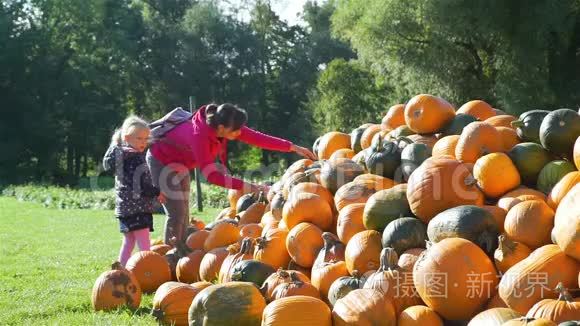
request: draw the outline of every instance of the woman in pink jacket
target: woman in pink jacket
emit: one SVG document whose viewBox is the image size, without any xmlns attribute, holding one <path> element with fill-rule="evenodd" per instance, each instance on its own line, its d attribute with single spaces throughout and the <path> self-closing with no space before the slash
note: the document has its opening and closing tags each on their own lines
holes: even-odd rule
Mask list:
<svg viewBox="0 0 580 326">
<path fill-rule="evenodd" d="M 217 156 L 225 165 L 227 144 L 227 140 L 238 140 L 264 149 L 285 152 L 295 152 L 307 158 L 315 159 L 315 155 L 307 149 L 293 144 L 289 141 L 264 134 L 246 127 L 247 115 L 245 111 L 231 104 L 223 104 L 219 106 L 211 104 L 202 107 L 195 113 L 191 120 L 180 124 L 165 134 L 163 138 L 152 145 L 147 154 L 147 163 L 151 172 L 154 185 L 160 188 L 165 197 L 164 207 L 167 217 L 164 235 L 165 244 L 174 236 L 177 240 L 182 240 L 185 234 L 185 228 L 189 215 L 190 176 L 189 171 L 195 168 L 199 168 L 204 177 L 213 184 L 232 189 L 247 189 L 253 192 L 265 190 L 264 186 L 252 184 L 228 175 L 224 166 L 214 163 Z"/>
</svg>

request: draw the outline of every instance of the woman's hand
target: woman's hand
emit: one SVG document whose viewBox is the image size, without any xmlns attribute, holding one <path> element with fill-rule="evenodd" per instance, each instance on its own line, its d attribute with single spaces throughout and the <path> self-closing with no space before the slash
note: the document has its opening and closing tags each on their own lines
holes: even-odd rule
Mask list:
<svg viewBox="0 0 580 326">
<path fill-rule="evenodd" d="M 308 149 L 300 146 L 294 145 L 292 145 L 291 150 L 292 151 L 306 158 L 313 160 L 318 160 L 317 156 L 311 151 Z"/>
<path fill-rule="evenodd" d="M 270 186 L 262 184 L 251 184 L 250 187 L 250 192 L 258 194 L 258 193 L 262 192 L 265 194 L 267 194 L 269 192 Z"/>
</svg>

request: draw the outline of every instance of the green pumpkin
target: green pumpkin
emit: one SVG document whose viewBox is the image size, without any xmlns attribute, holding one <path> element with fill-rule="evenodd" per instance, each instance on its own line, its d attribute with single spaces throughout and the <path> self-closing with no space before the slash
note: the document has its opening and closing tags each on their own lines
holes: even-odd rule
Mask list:
<svg viewBox="0 0 580 326">
<path fill-rule="evenodd" d="M 367 128 L 362 128 L 360 127 L 353 130 L 350 135 L 351 137 L 351 149 L 356 153 L 360 152 L 362 149 L 360 142 L 363 134 L 366 129 Z"/>
<path fill-rule="evenodd" d="M 549 194 L 554 186 L 567 174 L 576 170 L 575 166 L 570 162 L 562 160 L 555 160 L 545 165 L 540 172 L 538 176 L 537 189 L 545 193 L 545 194 Z"/>
<path fill-rule="evenodd" d="M 352 181 L 359 175 L 366 173 L 363 167 L 351 160 L 347 159 L 337 159 L 332 161 L 324 161 L 320 173 L 320 183 L 333 194 L 343 185 Z"/>
<path fill-rule="evenodd" d="M 415 132 L 411 130 L 408 126 L 404 125 L 402 125 L 393 130 L 389 132 L 385 138 L 388 140 L 394 140 L 399 138 L 400 137 L 404 137 L 409 136 L 415 134 Z"/>
<path fill-rule="evenodd" d="M 413 143 L 405 146 L 401 153 L 401 168 L 403 175 L 405 181 L 407 181 L 412 172 L 424 162 L 427 158 L 431 157 L 431 148 L 425 144 L 417 143 Z"/>
<path fill-rule="evenodd" d="M 563 322 L 557 325 L 560 326 L 580 326 L 580 320 L 575 320 L 577 321 L 569 321 Z"/>
<path fill-rule="evenodd" d="M 511 122 L 511 125 L 516 128 L 517 135 L 522 141 L 527 142 L 532 142 L 540 144 L 540 139 L 539 134 L 540 126 L 543 120 L 550 112 L 546 110 L 532 110 L 522 113 L 519 117 L 519 119 Z"/>
<path fill-rule="evenodd" d="M 367 230 L 375 230 L 381 233 L 390 222 L 400 217 L 412 215 L 406 195 L 406 184 L 401 184 L 389 189 L 381 190 L 372 195 L 365 204 L 365 208 L 363 214 L 363 222 Z"/>
<path fill-rule="evenodd" d="M 466 114 L 460 113 L 455 116 L 453 120 L 452 120 L 445 126 L 441 132 L 444 136 L 451 135 L 461 135 L 464 128 L 468 125 L 473 122 L 478 121 L 478 119 L 473 116 Z"/>
<path fill-rule="evenodd" d="M 526 142 L 524 143 L 516 144 L 508 153 L 508 155 L 516 167 L 521 177 L 522 183 L 531 187 L 535 187 L 538 176 L 543 167 L 551 161 L 551 154 L 539 144 L 531 142 Z"/>
<path fill-rule="evenodd" d="M 580 133 L 580 115 L 575 111 L 568 109 L 560 109 L 549 113 L 544 119 L 541 124 L 539 133 L 541 144 L 552 153 L 559 156 L 559 157 L 571 159 L 573 158 L 573 150 L 574 144 Z"/>
<path fill-rule="evenodd" d="M 234 266 L 231 277 L 233 281 L 250 282 L 254 283 L 257 287 L 261 287 L 264 282 L 269 276 L 275 272 L 275 269 L 271 266 L 262 262 L 255 260 L 245 260 L 239 262 Z"/>
<path fill-rule="evenodd" d="M 425 248 L 425 242 L 427 239 L 427 226 L 419 219 L 412 217 L 402 217 L 390 222 L 383 231 L 382 238 L 382 244 L 383 248 L 390 247 L 394 249 L 400 257 L 406 250 L 414 248 Z"/>
<path fill-rule="evenodd" d="M 262 313 L 266 306 L 265 300 L 256 286 L 248 282 L 228 282 L 230 283 L 212 285 L 204 289 L 197 294 L 192 302 L 188 312 L 188 320 L 190 326 L 198 325 L 209 326 L 246 326 L 261 325 Z"/>
<path fill-rule="evenodd" d="M 498 245 L 499 228 L 492 214 L 486 210 L 480 207 L 472 205 L 463 205 L 448 209 L 436 215 L 429 223 L 427 229 L 427 234 L 430 241 L 436 243 L 444 239 L 453 237 L 467 239 L 482 248 L 488 255 L 492 256 Z"/>
<path fill-rule="evenodd" d="M 398 181 L 401 181 L 402 177 L 400 168 L 401 162 L 401 153 L 405 146 L 412 143 L 412 141 L 404 137 L 400 137 L 395 140 L 386 141 L 378 138 L 378 143 L 371 145 L 371 150 L 366 156 L 365 166 L 370 173 L 378 175 Z"/>
<path fill-rule="evenodd" d="M 354 290 L 362 288 L 365 282 L 365 279 L 361 278 L 359 274 L 357 273 L 353 276 L 344 276 L 340 277 L 333 282 L 329 289 L 328 294 L 328 301 L 332 307 L 339 299 L 345 297 L 349 293 Z"/>
<path fill-rule="evenodd" d="M 257 198 L 256 194 L 252 193 L 248 193 L 250 194 L 245 194 L 240 197 L 237 202 L 236 213 L 240 213 L 244 211 L 257 201 L 258 198 Z"/>
</svg>

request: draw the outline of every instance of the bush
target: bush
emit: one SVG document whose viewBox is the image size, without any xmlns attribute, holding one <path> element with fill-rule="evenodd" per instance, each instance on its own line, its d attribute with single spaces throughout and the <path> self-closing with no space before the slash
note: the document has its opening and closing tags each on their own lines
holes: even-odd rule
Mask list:
<svg viewBox="0 0 580 326">
<path fill-rule="evenodd" d="M 114 190 L 101 190 L 95 191 L 80 189 L 75 189 L 64 187 L 28 184 L 30 185 L 12 186 L 8 186 L 2 191 L 2 195 L 15 197 L 19 200 L 33 202 L 41 204 L 46 207 L 64 209 L 114 209 L 115 203 Z"/>
</svg>

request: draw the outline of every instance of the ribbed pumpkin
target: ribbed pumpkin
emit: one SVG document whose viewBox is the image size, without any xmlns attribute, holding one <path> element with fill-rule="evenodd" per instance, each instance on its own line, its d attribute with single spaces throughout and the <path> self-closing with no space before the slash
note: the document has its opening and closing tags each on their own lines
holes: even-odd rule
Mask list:
<svg viewBox="0 0 580 326">
<path fill-rule="evenodd" d="M 235 244 L 231 245 L 227 247 L 228 255 L 221 264 L 218 276 L 219 283 L 225 283 L 231 281 L 231 275 L 233 271 L 234 266 L 239 262 L 245 260 L 252 259 L 254 251 L 254 242 L 252 238 L 247 237 L 243 239 L 241 245 Z"/>
<path fill-rule="evenodd" d="M 298 224 L 304 222 L 312 223 L 324 230 L 329 230 L 332 224 L 333 218 L 333 214 L 331 208 L 323 198 L 315 194 L 309 193 L 298 193 L 285 203 L 283 211 L 283 220 L 288 228 L 291 229 Z"/>
<path fill-rule="evenodd" d="M 382 245 L 384 248 L 391 247 L 395 250 L 398 255 L 403 254 L 406 250 L 414 248 L 421 248 L 425 246 L 425 242 L 427 239 L 427 226 L 420 220 L 413 217 L 403 217 L 392 221 L 388 224 L 382 234 Z"/>
<path fill-rule="evenodd" d="M 400 217 L 412 215 L 407 198 L 407 184 L 400 184 L 388 189 L 379 191 L 372 195 L 366 203 L 363 215 L 363 222 L 366 228 L 367 229 L 382 232 L 388 223 Z"/>
<path fill-rule="evenodd" d="M 353 276 L 344 276 L 340 277 L 333 282 L 328 291 L 328 301 L 331 307 L 340 299 L 347 295 L 351 291 L 362 288 L 364 285 L 365 279 L 360 277 L 361 276 L 356 270 Z"/>
<path fill-rule="evenodd" d="M 547 201 L 548 205 L 553 209 L 556 209 L 561 201 L 564 197 L 576 184 L 580 184 L 580 172 L 575 171 L 567 174 L 552 188 L 552 190 L 548 196 Z"/>
<path fill-rule="evenodd" d="M 324 246 L 320 249 L 312 267 L 313 269 L 323 265 L 325 262 L 336 261 L 344 261 L 345 257 L 344 256 L 345 249 L 345 245 L 341 242 L 335 234 L 329 232 L 325 232 L 321 235 L 324 242 Z"/>
<path fill-rule="evenodd" d="M 366 229 L 363 223 L 363 214 L 365 207 L 365 203 L 358 203 L 349 205 L 343 208 L 340 212 L 337 219 L 337 234 L 340 240 L 344 243 L 348 243 L 351 238 L 357 233 L 366 230 Z"/>
<path fill-rule="evenodd" d="M 450 135 L 442 138 L 437 141 L 433 147 L 432 152 L 432 157 L 436 158 L 444 156 L 451 156 L 455 158 L 455 149 L 459 140 L 460 136 L 458 135 Z"/>
<path fill-rule="evenodd" d="M 397 264 L 402 268 L 408 271 L 412 272 L 414 265 L 419 258 L 421 254 L 425 251 L 425 248 L 413 248 L 407 250 L 400 255 L 399 259 Z"/>
<path fill-rule="evenodd" d="M 541 192 L 534 189 L 528 188 L 524 186 L 520 186 L 520 187 L 509 192 L 502 196 L 497 202 L 497 206 L 508 211 L 519 202 L 527 200 L 539 200 L 546 201 L 546 196 Z M 513 202 L 514 199 L 518 199 L 520 201 Z"/>
<path fill-rule="evenodd" d="M 441 318 L 434 310 L 428 307 L 420 305 L 410 307 L 406 308 L 399 316 L 398 321 L 398 326 L 413 326 L 417 325 L 432 326 L 444 326 L 443 322 Z"/>
<path fill-rule="evenodd" d="M 438 140 L 438 138 L 434 135 L 424 135 L 414 134 L 416 135 L 411 135 L 407 137 L 405 137 L 412 141 L 413 144 L 420 144 L 425 145 L 429 149 L 429 153 L 430 153 L 435 144 Z"/>
<path fill-rule="evenodd" d="M 354 157 L 355 153 L 352 149 L 348 148 L 344 148 L 336 151 L 330 156 L 329 160 L 332 160 L 340 158 L 344 158 L 351 159 Z"/>
<path fill-rule="evenodd" d="M 472 175 L 466 166 L 457 160 L 445 157 L 441 158 L 431 158 L 427 160 L 418 168 L 414 172 L 410 177 L 407 186 L 407 197 L 412 213 L 426 223 L 436 215 L 446 209 L 460 205 L 467 205 L 471 204 L 481 206 L 483 203 L 484 196 L 476 186 L 476 182 Z"/>
<path fill-rule="evenodd" d="M 332 154 L 337 150 L 344 148 L 351 148 L 350 139 L 350 135 L 345 133 L 337 132 L 330 132 L 322 136 L 318 145 L 318 150 L 317 154 L 319 159 L 329 159 Z"/>
<path fill-rule="evenodd" d="M 239 213 L 238 216 L 239 221 L 238 226 L 240 227 L 247 224 L 255 223 L 259 223 L 262 217 L 265 212 L 266 206 L 266 199 L 264 194 L 260 193 L 258 198 L 256 202 L 252 204 L 244 211 Z"/>
<path fill-rule="evenodd" d="M 392 187 L 397 184 L 392 179 L 386 178 L 382 176 L 377 175 L 368 173 L 364 174 L 362 174 L 356 177 L 353 181 L 354 182 L 365 182 L 370 181 L 374 183 L 374 187 L 377 191 L 380 190 L 388 189 Z"/>
<path fill-rule="evenodd" d="M 495 308 L 493 309 L 485 310 L 477 315 L 471 320 L 467 326 L 501 326 L 503 323 L 513 319 L 523 317 L 520 313 L 508 308 Z"/>
<path fill-rule="evenodd" d="M 546 194 L 549 194 L 554 186 L 568 173 L 576 171 L 575 165 L 567 161 L 561 160 L 557 160 L 550 162 L 543 167 L 538 176 L 537 189 L 541 191 Z"/>
<path fill-rule="evenodd" d="M 496 222 L 500 234 L 504 232 L 504 226 L 505 218 L 507 214 L 507 210 L 504 209 L 500 207 L 491 205 L 485 205 L 481 207 L 490 213 L 491 213 L 493 217 Z"/>
<path fill-rule="evenodd" d="M 513 121 L 511 125 L 516 128 L 518 135 L 523 141 L 532 142 L 540 144 L 540 140 L 539 133 L 540 126 L 544 118 L 549 112 L 545 110 L 531 110 L 521 114 L 518 120 Z"/>
<path fill-rule="evenodd" d="M 276 272 L 271 274 L 264 282 L 261 287 L 260 290 L 266 299 L 267 302 L 273 301 L 275 299 L 273 295 L 275 289 L 281 284 L 288 283 L 292 281 L 291 274 L 298 280 L 307 283 L 311 282 L 309 278 L 301 272 L 293 270 L 286 270 L 279 268 Z"/>
<path fill-rule="evenodd" d="M 158 244 L 150 247 L 150 250 L 157 253 L 161 255 L 165 255 L 169 250 L 173 249 L 172 246 L 165 244 Z"/>
<path fill-rule="evenodd" d="M 200 249 L 204 250 L 204 244 L 206 240 L 210 233 L 210 231 L 206 230 L 198 230 L 189 235 L 186 240 L 186 245 L 192 250 Z"/>
<path fill-rule="evenodd" d="M 348 159 L 338 159 L 336 160 L 324 162 L 321 169 L 320 178 L 320 183 L 333 194 L 343 185 L 354 180 L 359 175 L 363 174 L 364 172 L 363 168 L 353 161 Z"/>
<path fill-rule="evenodd" d="M 300 280 L 294 273 L 290 273 L 290 277 L 291 281 L 287 283 L 279 284 L 274 290 L 272 295 L 274 300 L 278 300 L 282 298 L 301 295 L 308 296 L 320 299 L 320 294 L 319 290 L 310 283 Z"/>
<path fill-rule="evenodd" d="M 240 240 L 240 232 L 239 228 L 235 225 L 231 223 L 224 222 L 218 224 L 214 226 L 205 240 L 203 249 L 207 252 L 219 247 L 225 247 Z"/>
<path fill-rule="evenodd" d="M 291 260 L 286 247 L 286 240 L 288 235 L 288 231 L 281 229 L 272 229 L 256 240 L 256 247 L 254 253 L 254 259 L 260 261 L 269 265 L 276 269 L 279 268 L 286 267 Z"/>
<path fill-rule="evenodd" d="M 226 247 L 219 247 L 211 250 L 204 255 L 200 264 L 200 268 L 199 272 L 201 280 L 211 282 L 218 279 L 221 266 L 227 256 L 228 256 L 229 252 Z"/>
<path fill-rule="evenodd" d="M 573 159 L 575 163 L 577 169 L 580 170 L 580 135 L 576 140 L 573 151 Z"/>
<path fill-rule="evenodd" d="M 580 261 L 580 210 L 577 208 L 580 207 L 580 185 L 575 185 L 563 199 L 557 209 L 554 221 L 554 228 L 552 232 L 552 237 L 564 253 Z"/>
<path fill-rule="evenodd" d="M 499 293 L 501 297 L 510 308 L 522 314 L 527 313 L 532 306 L 541 299 L 548 298 L 557 298 L 557 293 L 553 290 L 559 282 L 563 283 L 564 287 L 575 287 L 578 280 L 578 271 L 580 268 L 580 263 L 567 256 L 561 251 L 557 245 L 549 244 L 535 250 L 525 259 L 514 265 L 505 273 L 500 282 L 499 287 Z"/>
<path fill-rule="evenodd" d="M 192 283 L 200 281 L 199 272 L 200 265 L 205 253 L 202 249 L 196 249 L 184 257 L 180 258 L 177 264 L 176 269 L 176 277 L 179 282 L 188 283 Z"/>
<path fill-rule="evenodd" d="M 434 133 L 440 130 L 448 124 L 455 117 L 455 111 L 452 105 L 445 100 L 439 97 L 427 94 L 421 94 L 415 96 L 409 100 L 405 106 L 404 114 L 406 124 L 409 128 L 417 133 L 424 134 Z"/>
<path fill-rule="evenodd" d="M 490 153 L 501 152 L 503 149 L 503 143 L 500 135 L 496 128 L 484 122 L 474 122 L 465 127 L 456 146 L 455 157 L 462 162 L 473 163 L 483 156 Z"/>
<path fill-rule="evenodd" d="M 320 291 L 322 299 L 327 301 L 329 290 L 334 281 L 341 277 L 349 275 L 346 265 L 345 261 L 329 261 L 331 262 L 326 262 L 312 269 L 311 278 L 311 283 Z"/>
<path fill-rule="evenodd" d="M 405 115 L 404 117 L 405 104 L 397 104 L 390 107 L 385 115 L 382 120 L 381 127 L 385 130 L 391 130 L 403 125 L 405 125 Z"/>
<path fill-rule="evenodd" d="M 167 282 L 160 286 L 156 292 L 153 300 L 151 314 L 163 325 L 188 326 L 188 310 L 194 298 L 200 291 L 185 283 Z"/>
<path fill-rule="evenodd" d="M 515 126 L 514 128 L 510 123 L 518 119 L 512 115 L 508 115 L 504 114 L 502 115 L 497 115 L 489 118 L 485 120 L 485 122 L 490 124 L 495 127 L 505 127 L 510 128 L 515 130 Z"/>
<path fill-rule="evenodd" d="M 242 239 L 248 237 L 252 238 L 256 238 L 260 237 L 261 234 L 263 229 L 261 225 L 257 223 L 250 223 L 242 226 L 240 230 L 240 238 Z"/>
<path fill-rule="evenodd" d="M 416 289 L 425 303 L 444 318 L 450 320 L 466 320 L 473 317 L 484 303 L 488 301 L 495 293 L 495 287 L 497 280 L 493 263 L 478 246 L 467 240 L 459 238 L 448 238 L 430 246 L 414 265 L 413 278 Z M 479 291 L 471 291 L 470 284 L 474 283 L 474 274 L 477 284 L 486 285 Z M 449 284 L 454 286 L 448 289 Z M 445 279 L 441 278 L 445 274 Z"/>
<path fill-rule="evenodd" d="M 543 167 L 551 161 L 551 154 L 539 144 L 528 142 L 518 144 L 511 148 L 508 155 L 518 170 L 523 184 L 530 186 L 535 186 L 537 181 L 538 176 Z"/>
<path fill-rule="evenodd" d="M 145 293 L 149 293 L 153 292 L 162 284 L 166 282 L 171 281 L 172 277 L 170 268 L 168 262 L 163 256 L 151 251 L 141 251 L 132 255 L 127 262 L 126 269 L 134 275 L 140 286 L 141 290 Z"/>
<path fill-rule="evenodd" d="M 269 303 L 267 307 L 263 310 L 262 326 L 275 326 L 298 325 L 309 325 L 332 326 L 332 321 L 331 312 L 328 306 L 320 299 L 309 296 L 303 296 L 299 295 L 279 299 Z"/>
<path fill-rule="evenodd" d="M 293 260 L 300 265 L 306 267 L 311 267 L 318 253 L 324 244 L 322 237 L 322 230 L 314 224 L 304 222 L 293 227 L 288 234 L 286 241 L 286 247 L 289 254 L 292 259 Z"/>
<path fill-rule="evenodd" d="M 544 201 L 534 200 L 530 200 L 519 203 L 510 209 L 507 214 L 504 226 L 506 234 L 512 239 L 522 243 L 531 248 L 537 248 L 546 244 L 550 243 L 550 233 L 554 225 L 554 212 Z"/>
<path fill-rule="evenodd" d="M 559 295 L 558 299 L 544 299 L 535 304 L 527 313 L 527 317 L 547 319 L 556 322 L 564 322 L 570 320 L 578 320 L 580 317 L 580 298 L 574 299 L 568 291 L 560 282 L 556 288 Z"/>
<path fill-rule="evenodd" d="M 496 115 L 494 110 L 491 105 L 490 105 L 484 101 L 480 100 L 472 100 L 462 105 L 457 111 L 457 113 L 466 114 L 470 115 L 476 118 L 481 121 L 483 121 Z"/>
<path fill-rule="evenodd" d="M 95 311 L 106 311 L 115 309 L 122 306 L 126 306 L 132 309 L 137 309 L 140 305 L 142 293 L 139 283 L 132 273 L 125 269 L 118 261 L 112 264 L 110 271 L 103 272 L 96 280 L 92 290 L 92 306 Z"/>
<path fill-rule="evenodd" d="M 332 209 L 334 206 L 334 198 L 332 194 L 323 186 L 317 183 L 309 182 L 305 182 L 296 185 L 293 187 L 289 195 L 290 200 L 296 196 L 301 193 L 309 193 L 314 194 L 319 196 L 327 202 Z"/>
<path fill-rule="evenodd" d="M 539 134 L 542 146 L 561 158 L 573 159 L 573 151 L 574 143 L 580 134 L 580 115 L 576 111 L 569 109 L 559 109 L 549 113 L 543 120 L 540 126 Z"/>
<path fill-rule="evenodd" d="M 411 306 L 422 304 L 422 301 L 415 290 L 412 280 L 412 274 L 398 266 L 398 256 L 394 249 L 387 247 L 382 250 L 380 257 L 380 266 L 378 270 L 367 277 L 364 288 L 373 289 L 383 293 L 387 297 L 391 298 L 397 315 L 398 315 L 405 309 Z"/>
<path fill-rule="evenodd" d="M 228 283 L 209 286 L 196 295 L 188 311 L 188 317 L 189 325 L 224 325 L 222 326 L 258 325 L 261 323 L 263 310 L 266 306 L 266 302 L 259 291 L 252 283 L 246 282 L 232 282 Z"/>
<path fill-rule="evenodd" d="M 353 181 L 344 185 L 338 189 L 334 197 L 334 201 L 336 209 L 340 212 L 340 210 L 348 205 L 358 203 L 366 203 L 369 198 L 375 193 L 375 186 L 374 182 L 370 181 Z"/>
<path fill-rule="evenodd" d="M 347 244 L 345 252 L 345 260 L 348 271 L 351 275 L 355 270 L 363 274 L 371 270 L 376 270 L 380 265 L 380 253 L 382 248 L 381 241 L 381 234 L 374 230 L 367 230 L 358 233 L 353 236 Z"/>
<path fill-rule="evenodd" d="M 349 325 L 354 326 L 371 326 L 376 325 L 397 326 L 397 317 L 394 306 L 390 298 L 384 295 L 380 292 L 372 289 L 358 289 L 350 292 L 344 297 L 336 302 L 332 310 L 333 326 Z"/>
<path fill-rule="evenodd" d="M 502 141 L 502 151 L 506 153 L 510 151 L 514 146 L 522 142 L 521 141 L 518 137 L 517 133 L 514 129 L 507 127 L 495 127 L 498 132 Z"/>
<path fill-rule="evenodd" d="M 511 190 L 517 188 L 520 184 L 520 176 L 518 170 L 507 155 L 503 153 L 491 153 L 480 158 L 476 161 L 473 172 L 475 178 L 479 187 L 488 198 L 497 198 Z"/>
<path fill-rule="evenodd" d="M 510 239 L 504 235 L 500 235 L 498 239 L 499 244 L 497 248 L 494 253 L 494 257 L 495 265 L 498 271 L 503 274 L 510 268 L 517 263 L 528 257 L 532 251 L 529 247 L 522 243 L 514 241 Z"/>
</svg>

